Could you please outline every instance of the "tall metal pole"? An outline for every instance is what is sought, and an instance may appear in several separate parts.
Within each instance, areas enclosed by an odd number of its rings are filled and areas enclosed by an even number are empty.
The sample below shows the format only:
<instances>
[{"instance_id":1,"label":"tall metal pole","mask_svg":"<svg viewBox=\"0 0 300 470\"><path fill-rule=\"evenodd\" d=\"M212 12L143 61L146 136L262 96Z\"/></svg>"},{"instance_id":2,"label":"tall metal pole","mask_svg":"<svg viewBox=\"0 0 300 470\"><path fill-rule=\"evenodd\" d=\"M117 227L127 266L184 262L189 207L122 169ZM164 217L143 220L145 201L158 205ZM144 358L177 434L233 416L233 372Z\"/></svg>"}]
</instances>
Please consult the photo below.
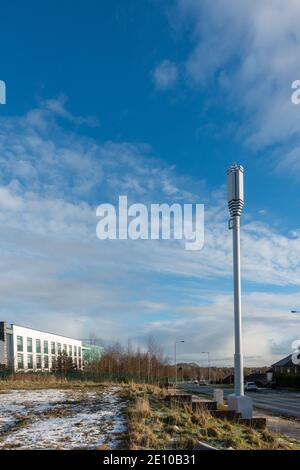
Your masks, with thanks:
<instances>
[{"instance_id":1,"label":"tall metal pole","mask_svg":"<svg viewBox=\"0 0 300 470\"><path fill-rule=\"evenodd\" d=\"M242 341L242 327L241 304L241 287L240 264L240 216L234 216L233 221L233 258L234 280L234 312L235 334L235 354L234 358L235 368L235 393L238 397L244 395L244 389L243 364Z\"/></svg>"},{"instance_id":2,"label":"tall metal pole","mask_svg":"<svg viewBox=\"0 0 300 470\"><path fill-rule=\"evenodd\" d=\"M242 325L241 302L241 286L240 263L240 218L244 204L243 177L244 170L242 166L236 165L232 165L228 171L228 205L231 217L229 221L229 229L231 229L233 234L233 266L234 288L234 314L235 336L235 346L234 365L235 369L234 380L234 390L236 396L244 396L244 390L243 364L242 341Z\"/></svg>"}]
</instances>

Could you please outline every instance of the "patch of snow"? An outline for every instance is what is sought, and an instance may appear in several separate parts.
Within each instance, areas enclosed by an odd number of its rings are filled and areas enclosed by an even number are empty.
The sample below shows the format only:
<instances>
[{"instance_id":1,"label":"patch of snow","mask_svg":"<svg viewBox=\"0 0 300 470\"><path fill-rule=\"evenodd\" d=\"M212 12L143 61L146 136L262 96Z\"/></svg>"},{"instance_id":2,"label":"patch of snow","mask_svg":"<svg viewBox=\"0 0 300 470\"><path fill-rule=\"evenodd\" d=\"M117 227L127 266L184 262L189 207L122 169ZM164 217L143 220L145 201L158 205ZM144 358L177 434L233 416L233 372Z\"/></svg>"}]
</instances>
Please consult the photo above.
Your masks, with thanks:
<instances>
[{"instance_id":1,"label":"patch of snow","mask_svg":"<svg viewBox=\"0 0 300 470\"><path fill-rule=\"evenodd\" d=\"M52 390L45 389L47 390L15 390L5 393L0 393L0 433L15 425L16 422L34 412L44 412L51 407L51 404L66 401L66 396L65 391L52 389Z\"/></svg>"},{"instance_id":2,"label":"patch of snow","mask_svg":"<svg viewBox=\"0 0 300 470\"><path fill-rule=\"evenodd\" d=\"M38 391L14 391L4 395L0 395L0 448L21 449L91 449L105 443L111 448L116 448L119 443L121 433L125 431L124 408L126 404L119 396L119 387L112 387L103 391L91 390L77 393L71 390L55 390L51 389ZM17 421L25 417L29 420L20 427L16 425Z\"/></svg>"}]
</instances>

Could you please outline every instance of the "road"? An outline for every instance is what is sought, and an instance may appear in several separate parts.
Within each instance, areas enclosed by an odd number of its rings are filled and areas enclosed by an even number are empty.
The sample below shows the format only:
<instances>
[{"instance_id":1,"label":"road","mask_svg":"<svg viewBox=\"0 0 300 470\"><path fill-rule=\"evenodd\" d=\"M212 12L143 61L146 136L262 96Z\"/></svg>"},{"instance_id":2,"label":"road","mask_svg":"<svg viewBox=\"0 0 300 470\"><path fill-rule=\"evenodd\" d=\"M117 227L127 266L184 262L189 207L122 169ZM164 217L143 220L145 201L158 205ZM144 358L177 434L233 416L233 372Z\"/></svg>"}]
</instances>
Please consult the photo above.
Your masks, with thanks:
<instances>
[{"instance_id":1,"label":"road","mask_svg":"<svg viewBox=\"0 0 300 470\"><path fill-rule=\"evenodd\" d=\"M251 397L255 408L265 410L276 415L280 415L289 417L300 418L300 392L279 391L264 389L259 389L255 392L247 392L246 394ZM207 395L212 397L213 393L213 389L219 387L201 386L193 384L183 384L179 386L186 391L191 393ZM224 397L233 392L233 388L224 388Z\"/></svg>"}]
</instances>

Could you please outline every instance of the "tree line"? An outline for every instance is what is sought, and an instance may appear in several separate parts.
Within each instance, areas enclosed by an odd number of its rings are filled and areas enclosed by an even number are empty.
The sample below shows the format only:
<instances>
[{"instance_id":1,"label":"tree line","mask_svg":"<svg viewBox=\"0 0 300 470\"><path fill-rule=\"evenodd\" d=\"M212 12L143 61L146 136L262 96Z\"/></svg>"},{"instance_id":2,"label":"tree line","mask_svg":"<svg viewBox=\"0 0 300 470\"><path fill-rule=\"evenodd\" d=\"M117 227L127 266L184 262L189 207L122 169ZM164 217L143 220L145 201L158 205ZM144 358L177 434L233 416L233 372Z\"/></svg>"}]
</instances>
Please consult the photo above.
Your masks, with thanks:
<instances>
[{"instance_id":1,"label":"tree line","mask_svg":"<svg viewBox=\"0 0 300 470\"><path fill-rule=\"evenodd\" d=\"M133 347L131 342L125 347L118 343L106 347L100 359L84 365L85 373L89 373L104 377L111 380L125 380L132 379L139 382L157 383L174 381L176 374L174 359L169 357L164 354L163 349L151 336L145 349L137 348ZM233 373L233 368L227 367L204 367L194 363L182 363L180 362L176 364L177 370L177 377L178 381L184 381L199 380L208 381L209 376L214 383L222 382L227 376L230 384L230 377Z\"/></svg>"}]
</instances>

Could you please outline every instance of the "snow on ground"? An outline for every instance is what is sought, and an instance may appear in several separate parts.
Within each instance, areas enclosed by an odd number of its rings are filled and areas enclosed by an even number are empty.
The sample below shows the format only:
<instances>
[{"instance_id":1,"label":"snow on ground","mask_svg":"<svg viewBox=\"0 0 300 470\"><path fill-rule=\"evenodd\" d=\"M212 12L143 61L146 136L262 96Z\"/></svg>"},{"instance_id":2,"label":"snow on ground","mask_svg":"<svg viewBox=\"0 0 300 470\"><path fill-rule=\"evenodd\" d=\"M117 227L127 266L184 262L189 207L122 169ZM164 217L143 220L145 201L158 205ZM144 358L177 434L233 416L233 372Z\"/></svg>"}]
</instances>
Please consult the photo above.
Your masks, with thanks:
<instances>
[{"instance_id":1,"label":"snow on ground","mask_svg":"<svg viewBox=\"0 0 300 470\"><path fill-rule=\"evenodd\" d=\"M43 412L50 408L54 403L58 403L67 400L66 391L54 390L21 390L5 392L0 392L0 433L8 429L12 426L16 424L16 422L34 412Z\"/></svg>"},{"instance_id":2,"label":"snow on ground","mask_svg":"<svg viewBox=\"0 0 300 470\"><path fill-rule=\"evenodd\" d=\"M102 390L94 390L80 391L51 389L31 391L27 390L11 391L7 393L0 393L0 449L68 449L85 448L92 449L106 443L110 448L116 448L120 442L120 435L125 429L124 410L126 403L119 395L119 387L112 387Z\"/></svg>"}]
</instances>

